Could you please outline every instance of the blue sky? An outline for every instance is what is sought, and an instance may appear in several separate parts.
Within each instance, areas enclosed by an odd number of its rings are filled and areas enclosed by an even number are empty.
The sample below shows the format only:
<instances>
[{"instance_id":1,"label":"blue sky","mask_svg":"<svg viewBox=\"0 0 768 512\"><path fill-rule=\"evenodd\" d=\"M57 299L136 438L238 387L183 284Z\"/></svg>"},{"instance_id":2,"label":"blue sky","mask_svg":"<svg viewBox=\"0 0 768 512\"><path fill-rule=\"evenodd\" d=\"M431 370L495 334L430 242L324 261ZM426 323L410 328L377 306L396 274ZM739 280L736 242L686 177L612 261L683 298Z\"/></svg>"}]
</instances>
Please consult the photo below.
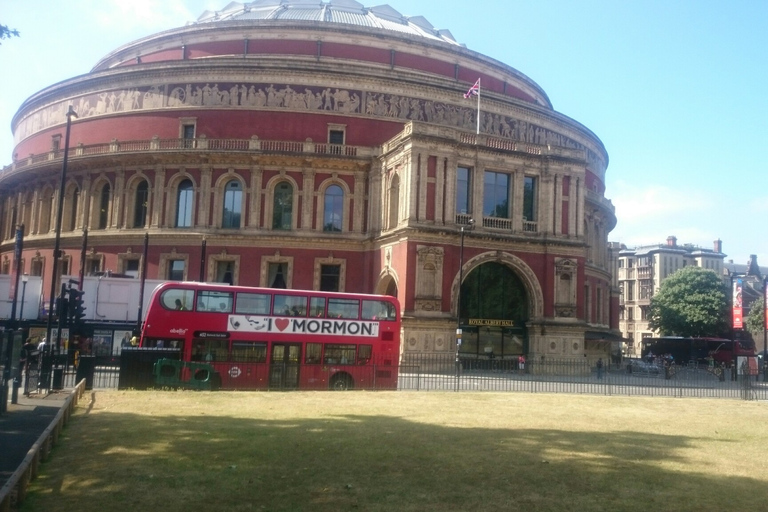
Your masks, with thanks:
<instances>
[{"instance_id":1,"label":"blue sky","mask_svg":"<svg viewBox=\"0 0 768 512\"><path fill-rule=\"evenodd\" d=\"M750 254L757 254L762 266L768 266L768 177L762 153L768 139L768 0L587 0L485 1L472 3L446 0L391 0L387 2L362 2L369 6L387 3L405 15L422 15L438 29L448 29L461 44L515 68L533 79L546 91L556 110L584 124L604 142L609 155L606 196L615 204L618 222L608 239L632 246L663 243L670 234L680 241L712 249L715 239L721 239L728 260L745 264ZM222 9L230 0L83 0L23 2L16 0L0 0L0 23L21 31L21 37L3 41L0 47L0 65L4 79L0 84L0 166L10 164L12 151L11 119L22 102L33 93L64 79L88 72L101 57L127 42L195 20L204 10Z\"/></svg>"}]
</instances>

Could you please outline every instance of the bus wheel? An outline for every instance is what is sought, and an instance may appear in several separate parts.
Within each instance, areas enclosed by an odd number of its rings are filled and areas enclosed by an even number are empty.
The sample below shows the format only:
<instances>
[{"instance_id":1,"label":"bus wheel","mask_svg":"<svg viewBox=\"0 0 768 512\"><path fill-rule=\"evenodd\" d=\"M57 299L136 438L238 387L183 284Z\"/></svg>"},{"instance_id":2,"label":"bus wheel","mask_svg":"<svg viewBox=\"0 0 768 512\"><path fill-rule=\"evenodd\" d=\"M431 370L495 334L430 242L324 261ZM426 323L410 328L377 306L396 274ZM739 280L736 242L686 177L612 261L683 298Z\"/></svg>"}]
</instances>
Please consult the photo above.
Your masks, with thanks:
<instances>
[{"instance_id":1,"label":"bus wheel","mask_svg":"<svg viewBox=\"0 0 768 512\"><path fill-rule=\"evenodd\" d=\"M330 389L340 391L349 390L353 388L353 381L350 375L345 373L338 373L331 378L330 385Z\"/></svg>"}]
</instances>

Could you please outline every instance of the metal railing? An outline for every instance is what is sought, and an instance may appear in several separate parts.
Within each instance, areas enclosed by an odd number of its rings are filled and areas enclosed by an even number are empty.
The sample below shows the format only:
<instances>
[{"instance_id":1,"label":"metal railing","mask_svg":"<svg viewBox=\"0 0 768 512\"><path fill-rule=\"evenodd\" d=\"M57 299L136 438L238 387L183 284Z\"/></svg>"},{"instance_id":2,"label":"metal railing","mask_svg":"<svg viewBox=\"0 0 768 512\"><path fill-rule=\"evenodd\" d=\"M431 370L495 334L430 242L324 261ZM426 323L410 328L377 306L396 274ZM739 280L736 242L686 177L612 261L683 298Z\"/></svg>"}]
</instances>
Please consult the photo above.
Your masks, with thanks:
<instances>
[{"instance_id":1,"label":"metal railing","mask_svg":"<svg viewBox=\"0 0 768 512\"><path fill-rule=\"evenodd\" d=\"M0 489L0 511L11 510L12 506L17 507L24 501L29 483L37 477L39 464L47 459L52 448L57 442L62 429L67 423L79 400L83 396L86 382L82 381L77 384L69 395L53 420L30 449L21 464Z\"/></svg>"},{"instance_id":2,"label":"metal railing","mask_svg":"<svg viewBox=\"0 0 768 512\"><path fill-rule=\"evenodd\" d=\"M250 139L210 139L202 136L194 139L161 139L156 137L149 140L138 140L120 141L114 138L111 142L89 145L80 144L70 149L69 159L75 161L79 158L118 154L157 152L186 151L198 152L202 151L239 152L297 153L359 158L373 157L377 152L376 148L334 144L316 143L309 140L304 142L264 140L254 137ZM25 158L21 158L0 170L0 177L40 164L46 164L62 160L64 151L60 148L49 152L38 154L32 154Z\"/></svg>"}]
</instances>

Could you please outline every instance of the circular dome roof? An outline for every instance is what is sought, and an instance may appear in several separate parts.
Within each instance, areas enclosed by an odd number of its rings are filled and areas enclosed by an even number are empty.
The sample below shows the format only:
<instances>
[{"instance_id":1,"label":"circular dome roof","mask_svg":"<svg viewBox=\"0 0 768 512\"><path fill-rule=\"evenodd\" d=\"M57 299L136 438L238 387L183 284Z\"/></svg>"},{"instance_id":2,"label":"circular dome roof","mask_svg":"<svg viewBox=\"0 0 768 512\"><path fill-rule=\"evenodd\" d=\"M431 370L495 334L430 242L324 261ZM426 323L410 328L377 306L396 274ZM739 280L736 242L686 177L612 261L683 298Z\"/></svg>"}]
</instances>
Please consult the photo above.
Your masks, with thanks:
<instances>
[{"instance_id":1,"label":"circular dome roof","mask_svg":"<svg viewBox=\"0 0 768 512\"><path fill-rule=\"evenodd\" d=\"M391 30L407 34L420 36L452 44L459 45L448 30L437 30L422 16L409 17L401 14L389 5L381 5L373 7L366 7L354 0L330 0L326 2L319 0L256 0L252 2L231 2L221 11L205 11L194 24L214 23L224 21L269 20L311 21L346 24L381 29Z\"/></svg>"}]
</instances>

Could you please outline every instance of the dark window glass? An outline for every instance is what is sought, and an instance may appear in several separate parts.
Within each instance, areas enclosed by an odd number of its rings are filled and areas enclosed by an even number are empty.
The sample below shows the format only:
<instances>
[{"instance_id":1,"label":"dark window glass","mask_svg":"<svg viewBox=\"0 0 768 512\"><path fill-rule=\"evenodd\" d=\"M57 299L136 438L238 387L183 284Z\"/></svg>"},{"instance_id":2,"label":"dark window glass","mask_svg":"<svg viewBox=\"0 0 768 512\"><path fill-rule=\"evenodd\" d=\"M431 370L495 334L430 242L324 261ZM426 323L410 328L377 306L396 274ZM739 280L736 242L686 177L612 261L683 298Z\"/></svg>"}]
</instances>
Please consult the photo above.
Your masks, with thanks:
<instances>
[{"instance_id":1,"label":"dark window glass","mask_svg":"<svg viewBox=\"0 0 768 512\"><path fill-rule=\"evenodd\" d=\"M176 221L176 227L191 227L192 223L193 193L193 187L192 183L189 179L185 179L179 184L177 194Z\"/></svg>"},{"instance_id":2,"label":"dark window glass","mask_svg":"<svg viewBox=\"0 0 768 512\"><path fill-rule=\"evenodd\" d=\"M184 281L185 260L170 260L168 267L168 280L177 281Z\"/></svg>"},{"instance_id":3,"label":"dark window glass","mask_svg":"<svg viewBox=\"0 0 768 512\"><path fill-rule=\"evenodd\" d=\"M344 194L341 187L337 185L331 185L325 190L324 207L324 212L323 231L330 232L342 232Z\"/></svg>"},{"instance_id":4,"label":"dark window glass","mask_svg":"<svg viewBox=\"0 0 768 512\"><path fill-rule=\"evenodd\" d=\"M484 178L484 196L483 215L487 217L509 218L508 197L509 199L509 175L501 173L486 171Z\"/></svg>"},{"instance_id":5,"label":"dark window glass","mask_svg":"<svg viewBox=\"0 0 768 512\"><path fill-rule=\"evenodd\" d=\"M233 180L226 184L225 188L222 224L222 228L239 228L241 224L242 200L242 187L239 181Z\"/></svg>"},{"instance_id":6,"label":"dark window glass","mask_svg":"<svg viewBox=\"0 0 768 512\"><path fill-rule=\"evenodd\" d=\"M109 206L110 198L110 188L109 184L105 184L102 188L100 198L98 226L98 229L106 229L108 221Z\"/></svg>"},{"instance_id":7,"label":"dark window glass","mask_svg":"<svg viewBox=\"0 0 768 512\"><path fill-rule=\"evenodd\" d=\"M459 167L457 170L457 180L456 203L456 212L460 214L466 214L471 213L470 206L470 179L471 173L470 169L463 167Z\"/></svg>"},{"instance_id":8,"label":"dark window glass","mask_svg":"<svg viewBox=\"0 0 768 512\"><path fill-rule=\"evenodd\" d=\"M532 177L525 177L524 184L523 213L524 219L530 221L536 221L536 178Z\"/></svg>"},{"instance_id":9,"label":"dark window glass","mask_svg":"<svg viewBox=\"0 0 768 512\"><path fill-rule=\"evenodd\" d=\"M321 291L340 291L340 265L321 265L320 288Z\"/></svg>"},{"instance_id":10,"label":"dark window glass","mask_svg":"<svg viewBox=\"0 0 768 512\"><path fill-rule=\"evenodd\" d=\"M273 221L272 225L273 229L284 230L290 230L292 227L292 209L293 189L290 183L286 182L280 182L275 188L273 206Z\"/></svg>"},{"instance_id":11,"label":"dark window glass","mask_svg":"<svg viewBox=\"0 0 768 512\"><path fill-rule=\"evenodd\" d=\"M135 196L134 211L134 220L133 227L138 228L144 227L146 222L148 205L148 185L146 181L142 181L137 187Z\"/></svg>"}]
</instances>

